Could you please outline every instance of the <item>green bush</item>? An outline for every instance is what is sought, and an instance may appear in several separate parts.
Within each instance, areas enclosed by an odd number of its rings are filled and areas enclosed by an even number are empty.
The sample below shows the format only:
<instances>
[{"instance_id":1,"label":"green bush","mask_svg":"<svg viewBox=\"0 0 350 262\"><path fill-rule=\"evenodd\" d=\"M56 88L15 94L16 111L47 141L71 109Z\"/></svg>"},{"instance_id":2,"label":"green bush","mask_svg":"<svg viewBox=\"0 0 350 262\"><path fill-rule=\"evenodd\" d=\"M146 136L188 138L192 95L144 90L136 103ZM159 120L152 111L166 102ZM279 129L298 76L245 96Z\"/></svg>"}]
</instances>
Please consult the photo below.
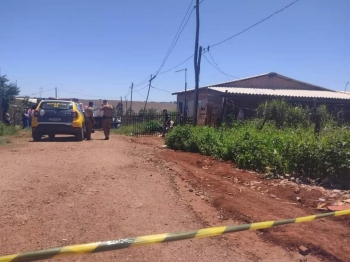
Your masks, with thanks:
<instances>
[{"instance_id":1,"label":"green bush","mask_svg":"<svg viewBox=\"0 0 350 262\"><path fill-rule=\"evenodd\" d=\"M143 125L144 131L145 133L150 132L161 132L162 130L162 123L161 125L160 121L156 120L150 120L143 124L144 126Z\"/></svg>"},{"instance_id":2,"label":"green bush","mask_svg":"<svg viewBox=\"0 0 350 262\"><path fill-rule=\"evenodd\" d=\"M10 126L2 123L0 123L0 136L9 136L18 134L18 132L22 129L19 126L15 126L11 125Z\"/></svg>"},{"instance_id":3,"label":"green bush","mask_svg":"<svg viewBox=\"0 0 350 262\"><path fill-rule=\"evenodd\" d=\"M191 152L197 152L225 160L231 160L236 163L239 168L254 170L258 172L268 172L280 175L288 173L315 178L322 178L329 177L338 181L350 181L350 130L346 128L339 128L335 127L324 129L321 135L317 137L314 136L314 131L312 127L295 129L290 128L280 129L273 124L267 123L262 131L258 131L256 122L249 122L230 128L223 127L216 129L207 127L177 126L166 138L165 142L169 148Z\"/></svg>"}]
</instances>

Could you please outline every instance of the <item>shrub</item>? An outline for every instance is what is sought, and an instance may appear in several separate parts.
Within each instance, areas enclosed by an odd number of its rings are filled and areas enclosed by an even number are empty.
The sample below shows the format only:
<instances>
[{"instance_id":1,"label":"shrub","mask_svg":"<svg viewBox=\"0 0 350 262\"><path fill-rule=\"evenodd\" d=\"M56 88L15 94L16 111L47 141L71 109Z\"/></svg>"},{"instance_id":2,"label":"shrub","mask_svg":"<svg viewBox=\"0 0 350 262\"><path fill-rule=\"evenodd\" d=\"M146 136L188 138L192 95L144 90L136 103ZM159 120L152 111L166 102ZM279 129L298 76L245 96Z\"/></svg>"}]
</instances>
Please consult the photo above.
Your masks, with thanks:
<instances>
[{"instance_id":1,"label":"shrub","mask_svg":"<svg viewBox=\"0 0 350 262\"><path fill-rule=\"evenodd\" d=\"M202 154L207 155L226 160L231 160L236 163L238 167L245 169L249 169L261 172L268 172L281 175L287 173L292 173L298 175L304 175L313 178L322 178L329 177L338 181L350 181L350 129L334 127L325 129L320 136L315 137L313 128L286 128L283 130L278 129L274 124L267 123L264 129L260 131L256 128L256 122L249 122L231 128L223 127L216 129L205 127L181 126L175 127L173 131L167 136L165 142L169 148L191 152L198 152Z\"/></svg>"},{"instance_id":2,"label":"shrub","mask_svg":"<svg viewBox=\"0 0 350 262\"><path fill-rule=\"evenodd\" d=\"M16 126L10 125L11 126L1 123L0 123L0 136L7 136L14 135L18 134L18 132L22 129L18 126Z\"/></svg>"}]
</instances>

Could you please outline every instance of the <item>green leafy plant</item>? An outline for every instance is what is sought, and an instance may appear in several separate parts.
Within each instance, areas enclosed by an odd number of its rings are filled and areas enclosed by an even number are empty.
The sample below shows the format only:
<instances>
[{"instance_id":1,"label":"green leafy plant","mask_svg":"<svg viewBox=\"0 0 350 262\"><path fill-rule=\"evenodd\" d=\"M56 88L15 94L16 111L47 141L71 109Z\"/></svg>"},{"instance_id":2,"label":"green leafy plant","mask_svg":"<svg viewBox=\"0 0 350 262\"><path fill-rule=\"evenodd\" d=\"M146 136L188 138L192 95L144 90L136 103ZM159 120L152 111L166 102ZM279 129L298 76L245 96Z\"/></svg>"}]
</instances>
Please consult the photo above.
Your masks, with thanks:
<instances>
[{"instance_id":1,"label":"green leafy plant","mask_svg":"<svg viewBox=\"0 0 350 262\"><path fill-rule=\"evenodd\" d=\"M350 130L346 128L333 127L325 129L319 137L314 137L314 131L312 126L303 128L285 128L282 130L273 123L266 123L265 128L259 132L256 121L247 121L246 123L229 128L225 126L216 129L207 127L177 126L166 138L165 142L169 148L191 152L197 152L206 155L225 160L231 160L237 164L239 168L254 170L261 173L268 172L272 174L280 175L288 173L303 176L322 179L328 177L339 182L350 185Z\"/></svg>"}]
</instances>

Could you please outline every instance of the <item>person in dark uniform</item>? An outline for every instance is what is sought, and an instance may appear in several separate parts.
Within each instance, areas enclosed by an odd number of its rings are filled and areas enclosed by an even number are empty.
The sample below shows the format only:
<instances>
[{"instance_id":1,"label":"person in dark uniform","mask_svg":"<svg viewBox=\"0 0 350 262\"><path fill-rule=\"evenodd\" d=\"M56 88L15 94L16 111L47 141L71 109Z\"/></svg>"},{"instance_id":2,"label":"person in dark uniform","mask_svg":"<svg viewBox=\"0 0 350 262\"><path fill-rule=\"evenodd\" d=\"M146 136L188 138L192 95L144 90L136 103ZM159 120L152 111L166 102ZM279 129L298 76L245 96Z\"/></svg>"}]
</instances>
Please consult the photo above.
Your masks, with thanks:
<instances>
[{"instance_id":1,"label":"person in dark uniform","mask_svg":"<svg viewBox=\"0 0 350 262\"><path fill-rule=\"evenodd\" d=\"M166 109L164 109L163 112L164 118L163 129L163 133L162 137L165 137L165 133L166 133L170 126L170 118L168 113Z\"/></svg>"},{"instance_id":2,"label":"person in dark uniform","mask_svg":"<svg viewBox=\"0 0 350 262\"><path fill-rule=\"evenodd\" d=\"M95 123L95 121L93 115L93 101L92 103L90 100L89 105L85 110L84 112L85 116L86 135L87 140L91 140L91 138L92 128Z\"/></svg>"}]
</instances>

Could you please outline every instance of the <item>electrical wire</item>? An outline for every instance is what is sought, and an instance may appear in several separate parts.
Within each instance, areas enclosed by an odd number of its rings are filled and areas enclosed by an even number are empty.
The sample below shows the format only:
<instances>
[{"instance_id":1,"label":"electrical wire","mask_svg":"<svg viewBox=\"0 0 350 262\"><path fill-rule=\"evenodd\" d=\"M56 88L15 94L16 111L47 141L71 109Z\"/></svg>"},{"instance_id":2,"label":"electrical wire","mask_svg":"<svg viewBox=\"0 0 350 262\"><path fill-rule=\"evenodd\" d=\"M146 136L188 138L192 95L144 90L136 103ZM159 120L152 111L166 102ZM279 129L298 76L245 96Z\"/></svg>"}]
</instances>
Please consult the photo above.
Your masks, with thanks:
<instances>
[{"instance_id":1,"label":"electrical wire","mask_svg":"<svg viewBox=\"0 0 350 262\"><path fill-rule=\"evenodd\" d=\"M164 92L171 93L173 92L170 92L170 91L159 88L152 86L151 87L153 88Z\"/></svg>"},{"instance_id":2,"label":"electrical wire","mask_svg":"<svg viewBox=\"0 0 350 262\"><path fill-rule=\"evenodd\" d=\"M103 96L88 95L76 92L69 91L61 89L57 89L64 92L69 93L75 94L87 97L96 98L100 98ZM120 99L120 96L119 98L115 97L110 97L109 95L109 98Z\"/></svg>"},{"instance_id":3,"label":"electrical wire","mask_svg":"<svg viewBox=\"0 0 350 262\"><path fill-rule=\"evenodd\" d=\"M159 73L158 75L164 74L170 71L171 71L176 68L188 61L189 59L193 58L194 55L192 55L185 60L179 64L165 71Z\"/></svg>"},{"instance_id":4,"label":"electrical wire","mask_svg":"<svg viewBox=\"0 0 350 262\"><path fill-rule=\"evenodd\" d=\"M134 92L137 92L142 90L149 86L149 84L148 84L143 87L137 90L134 90Z\"/></svg>"},{"instance_id":5,"label":"electrical wire","mask_svg":"<svg viewBox=\"0 0 350 262\"><path fill-rule=\"evenodd\" d=\"M210 56L211 60L212 58L213 63L217 68L217 69L221 71L219 72L223 72L223 71L218 65L213 58L210 52L208 52ZM226 76L227 80L230 80L226 73L225 74L225 78Z\"/></svg>"},{"instance_id":6,"label":"electrical wire","mask_svg":"<svg viewBox=\"0 0 350 262\"><path fill-rule=\"evenodd\" d=\"M217 65L215 66L219 69L223 72L223 71L216 62L213 57L211 53L211 52L208 51L208 53L210 56L210 57L215 65ZM234 78L239 79L239 77L231 75L225 73L226 76L230 76Z\"/></svg>"},{"instance_id":7,"label":"electrical wire","mask_svg":"<svg viewBox=\"0 0 350 262\"><path fill-rule=\"evenodd\" d=\"M148 77L139 83L135 85L134 84L134 88L139 86L148 81L149 79L149 77Z\"/></svg>"},{"instance_id":8,"label":"electrical wire","mask_svg":"<svg viewBox=\"0 0 350 262\"><path fill-rule=\"evenodd\" d=\"M214 68L221 73L226 76L226 77L230 82L230 78L229 80L228 76L233 77L238 79L239 78L228 74L227 74L220 69L220 68L216 66L208 60L208 58L203 54L202 54L207 62Z\"/></svg>"},{"instance_id":9,"label":"electrical wire","mask_svg":"<svg viewBox=\"0 0 350 262\"><path fill-rule=\"evenodd\" d=\"M301 0L296 0L294 1L288 5L277 11L265 18L256 23L249 27L241 31L234 35L219 42L210 46L210 48L212 48L225 42L247 31L256 26L272 17L277 14L283 11L289 7L293 5L299 1Z\"/></svg>"},{"instance_id":10,"label":"electrical wire","mask_svg":"<svg viewBox=\"0 0 350 262\"><path fill-rule=\"evenodd\" d=\"M191 2L182 21L174 38L167 52L167 53L155 75L157 76L165 64L167 60L174 48L177 43L180 36L187 24L194 10L194 8L193 7L189 15L188 14L188 12L189 12L193 3L193 0L191 0ZM188 17L185 23L184 22L187 16L187 15L189 16Z\"/></svg>"},{"instance_id":11,"label":"electrical wire","mask_svg":"<svg viewBox=\"0 0 350 262\"><path fill-rule=\"evenodd\" d=\"M49 89L43 90L39 92L28 95L29 96L38 94L43 93L49 91L55 90L55 88L51 88L53 89Z\"/></svg>"},{"instance_id":12,"label":"electrical wire","mask_svg":"<svg viewBox=\"0 0 350 262\"><path fill-rule=\"evenodd\" d=\"M135 91L137 94L146 99L146 97L138 92L139 91Z\"/></svg>"}]
</instances>

